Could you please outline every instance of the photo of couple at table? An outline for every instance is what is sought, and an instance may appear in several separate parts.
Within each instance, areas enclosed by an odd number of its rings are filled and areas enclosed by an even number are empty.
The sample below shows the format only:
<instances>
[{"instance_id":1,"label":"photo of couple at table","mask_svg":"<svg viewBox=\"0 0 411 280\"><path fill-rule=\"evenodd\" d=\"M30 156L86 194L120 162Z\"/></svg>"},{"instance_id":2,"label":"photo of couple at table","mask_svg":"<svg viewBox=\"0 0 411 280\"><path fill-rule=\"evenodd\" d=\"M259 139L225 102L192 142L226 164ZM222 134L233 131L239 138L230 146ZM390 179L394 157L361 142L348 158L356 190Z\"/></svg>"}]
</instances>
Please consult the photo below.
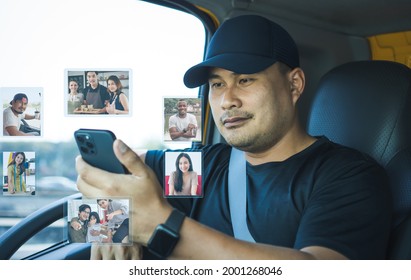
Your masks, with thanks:
<instances>
[{"instance_id":1,"label":"photo of couple at table","mask_svg":"<svg viewBox=\"0 0 411 280\"><path fill-rule=\"evenodd\" d=\"M129 115L130 110L129 101L130 87L129 83L130 71L123 71L115 70L105 71L91 70L71 71L67 71L66 82L67 80L66 94L67 114L80 115L90 114L99 115Z\"/></svg>"},{"instance_id":2,"label":"photo of couple at table","mask_svg":"<svg viewBox=\"0 0 411 280\"><path fill-rule=\"evenodd\" d=\"M129 199L95 198L97 199L87 199L73 200L68 202L68 236L69 242L74 243L130 243L129 234L130 230L129 225Z\"/></svg>"}]
</instances>

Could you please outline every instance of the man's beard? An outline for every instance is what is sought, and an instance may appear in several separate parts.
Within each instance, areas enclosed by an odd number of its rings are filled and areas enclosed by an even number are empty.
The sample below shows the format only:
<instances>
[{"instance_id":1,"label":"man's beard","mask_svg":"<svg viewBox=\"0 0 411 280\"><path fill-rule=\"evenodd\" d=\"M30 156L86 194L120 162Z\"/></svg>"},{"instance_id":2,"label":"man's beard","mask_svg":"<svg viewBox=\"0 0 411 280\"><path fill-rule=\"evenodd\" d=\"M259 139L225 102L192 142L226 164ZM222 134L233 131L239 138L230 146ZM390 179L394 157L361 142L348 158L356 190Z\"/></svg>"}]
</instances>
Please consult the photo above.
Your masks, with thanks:
<instances>
[{"instance_id":1,"label":"man's beard","mask_svg":"<svg viewBox=\"0 0 411 280\"><path fill-rule=\"evenodd\" d=\"M230 135L223 136L228 144L240 150L247 152L255 153L262 152L271 147L276 140L274 134L268 133L261 135L242 135L239 133L230 133Z\"/></svg>"},{"instance_id":2,"label":"man's beard","mask_svg":"<svg viewBox=\"0 0 411 280\"><path fill-rule=\"evenodd\" d=\"M16 114L23 114L24 111L18 111L13 108L12 107L12 111Z\"/></svg>"},{"instance_id":3,"label":"man's beard","mask_svg":"<svg viewBox=\"0 0 411 280\"><path fill-rule=\"evenodd\" d=\"M251 132L240 126L236 132L236 128L227 130L222 133L220 132L228 144L238 149L246 152L257 153L263 152L279 142L281 138L285 135L287 126L285 120L283 119L274 124L271 125L270 129L262 131L263 130L255 130ZM220 128L224 130L224 127Z\"/></svg>"}]
</instances>

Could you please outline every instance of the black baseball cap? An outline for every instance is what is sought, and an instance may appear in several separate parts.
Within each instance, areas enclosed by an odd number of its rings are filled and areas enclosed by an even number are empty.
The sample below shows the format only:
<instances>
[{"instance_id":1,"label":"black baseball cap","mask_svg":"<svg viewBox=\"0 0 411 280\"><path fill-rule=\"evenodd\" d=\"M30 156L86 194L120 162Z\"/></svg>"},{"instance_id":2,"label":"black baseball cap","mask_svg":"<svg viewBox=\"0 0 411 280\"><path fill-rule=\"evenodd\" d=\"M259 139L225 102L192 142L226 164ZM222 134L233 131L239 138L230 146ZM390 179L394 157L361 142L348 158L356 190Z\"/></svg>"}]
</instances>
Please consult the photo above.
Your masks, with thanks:
<instances>
[{"instance_id":1,"label":"black baseball cap","mask_svg":"<svg viewBox=\"0 0 411 280\"><path fill-rule=\"evenodd\" d=\"M279 25L263 17L255 15L243 15L225 21L218 29L211 39L204 61L190 68L184 75L184 82L187 87L192 88L200 86L208 82L208 77L210 68L215 67L222 68L240 74L252 74L262 71L278 61L282 62L292 68L299 67L299 57L298 50L294 41L287 31Z\"/></svg>"},{"instance_id":2,"label":"black baseball cap","mask_svg":"<svg viewBox=\"0 0 411 280\"><path fill-rule=\"evenodd\" d=\"M22 93L19 93L15 94L15 95L12 101L11 100L9 104L10 104L11 106L13 101L22 100L25 98L28 102L28 98L26 94Z\"/></svg>"}]
</instances>

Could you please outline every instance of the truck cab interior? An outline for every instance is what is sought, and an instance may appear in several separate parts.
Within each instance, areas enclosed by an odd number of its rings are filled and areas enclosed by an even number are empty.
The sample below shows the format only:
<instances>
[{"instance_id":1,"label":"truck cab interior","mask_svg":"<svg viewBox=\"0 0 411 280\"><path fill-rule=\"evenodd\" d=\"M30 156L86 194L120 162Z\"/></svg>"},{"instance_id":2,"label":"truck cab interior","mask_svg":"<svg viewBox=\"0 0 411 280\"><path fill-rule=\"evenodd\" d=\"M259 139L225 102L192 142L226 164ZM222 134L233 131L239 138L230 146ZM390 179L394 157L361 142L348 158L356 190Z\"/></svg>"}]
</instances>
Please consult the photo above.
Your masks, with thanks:
<instances>
[{"instance_id":1,"label":"truck cab interior","mask_svg":"<svg viewBox=\"0 0 411 280\"><path fill-rule=\"evenodd\" d=\"M226 20L243 14L256 14L269 18L284 27L296 41L300 54L301 67L306 75L306 85L303 96L299 101L299 116L310 135L326 135L330 140L359 150L368 154L384 167L390 178L394 211L394 220L387 259L411 259L411 126L411 2L404 0L366 0L362 1L346 0L337 1L317 0L313 1L293 0L128 0L94 3L101 6L96 13L86 9L81 15L69 13L69 6L84 5L81 0L59 8L50 1L42 0L34 5L26 1L31 8L49 15L30 25L34 17L23 18L11 28L13 33L2 24L0 36L18 42L17 46L0 46L0 57L12 57L13 63L0 65L0 94L12 87L42 86L44 91L42 128L45 133L38 139L11 139L3 136L0 145L2 152L22 150L37 150L39 159L46 153L52 154L61 149L66 151L62 156L71 170L68 177L75 182L74 159L78 154L72 137L73 129L84 124L82 117L64 115L56 105L63 102L50 80L63 84L63 72L87 68L123 68L132 69L134 95L129 102L137 104L130 118L116 117L113 122L101 122L100 118L90 116L88 125L115 130L122 126L130 127L128 133L118 132L123 139L146 137L144 143L134 143L136 148L159 149L177 147L163 143L161 130L164 125L161 120L152 124L159 133L155 134L139 128L138 122L150 113L162 115L162 98L167 94L202 98L202 141L191 145L196 146L225 142L213 122L208 101L208 86L187 90L183 84L183 70L171 70L179 63L184 69L191 64L201 62L211 37L220 24ZM74 244L68 242L66 229L60 225L67 223L67 201L81 198L81 194L77 192L61 196L48 196L46 201L22 214L14 214L10 209L21 207L33 197L23 198L0 196L0 221L4 220L0 234L0 259L57 260L82 260L90 258L90 244ZM45 53L26 53L40 42L34 37L40 35L46 49L57 29L68 41ZM160 30L183 17L197 23L194 30L174 29L158 35L155 26ZM48 242L41 247L32 246L39 234L45 234L54 228L59 228L58 241ZM150 7L150 21L129 22L128 17L144 6ZM9 18L18 17L18 9L10 4L0 11L0 20L7 13ZM111 15L118 19L117 30L107 32L105 18ZM186 45L185 54L167 53L167 46L181 48L181 42ZM162 82L150 82L151 86L139 88L148 76L156 77ZM90 47L90 43L84 41L87 36L98 42L98 51ZM46 164L39 161L35 166L40 178ZM59 69L53 65L68 55L71 61L64 61ZM30 147L31 141L36 145L49 145L48 149ZM87 15L88 23L79 26L72 23L83 20ZM69 135L64 139L57 139L54 134ZM59 165L49 174L59 175ZM146 43L149 48L142 51L138 47ZM143 68L139 62L147 58L148 62ZM83 61L79 62L75 59L81 52ZM166 48L159 51L153 46L161 45ZM147 31L143 39L139 29ZM188 28L185 23L178 28ZM41 186L36 186L36 192L41 190ZM146 101L146 95L154 98ZM9 100L3 100L3 108ZM34 36L22 39L27 34ZM185 41L194 41L189 46ZM167 66L169 70L161 70Z\"/></svg>"}]
</instances>

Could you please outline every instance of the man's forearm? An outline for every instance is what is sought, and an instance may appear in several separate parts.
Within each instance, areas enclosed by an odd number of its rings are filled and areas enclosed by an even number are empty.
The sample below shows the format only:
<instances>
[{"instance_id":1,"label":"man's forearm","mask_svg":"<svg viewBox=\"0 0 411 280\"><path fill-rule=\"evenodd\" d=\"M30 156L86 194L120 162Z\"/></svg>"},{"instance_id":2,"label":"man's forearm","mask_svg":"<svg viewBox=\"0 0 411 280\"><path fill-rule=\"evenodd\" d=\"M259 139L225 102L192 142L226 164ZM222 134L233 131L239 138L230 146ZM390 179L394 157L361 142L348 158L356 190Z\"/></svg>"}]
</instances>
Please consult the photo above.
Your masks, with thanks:
<instances>
[{"instance_id":1,"label":"man's forearm","mask_svg":"<svg viewBox=\"0 0 411 280\"><path fill-rule=\"evenodd\" d=\"M286 260L297 259L344 259L344 256L327 248L319 247L307 247L307 250L298 250L294 249L257 243L253 243L237 240L232 237L200 224L193 220L186 218L182 226L180 233L181 237L170 258L173 259L213 259L282 259Z\"/></svg>"}]
</instances>

